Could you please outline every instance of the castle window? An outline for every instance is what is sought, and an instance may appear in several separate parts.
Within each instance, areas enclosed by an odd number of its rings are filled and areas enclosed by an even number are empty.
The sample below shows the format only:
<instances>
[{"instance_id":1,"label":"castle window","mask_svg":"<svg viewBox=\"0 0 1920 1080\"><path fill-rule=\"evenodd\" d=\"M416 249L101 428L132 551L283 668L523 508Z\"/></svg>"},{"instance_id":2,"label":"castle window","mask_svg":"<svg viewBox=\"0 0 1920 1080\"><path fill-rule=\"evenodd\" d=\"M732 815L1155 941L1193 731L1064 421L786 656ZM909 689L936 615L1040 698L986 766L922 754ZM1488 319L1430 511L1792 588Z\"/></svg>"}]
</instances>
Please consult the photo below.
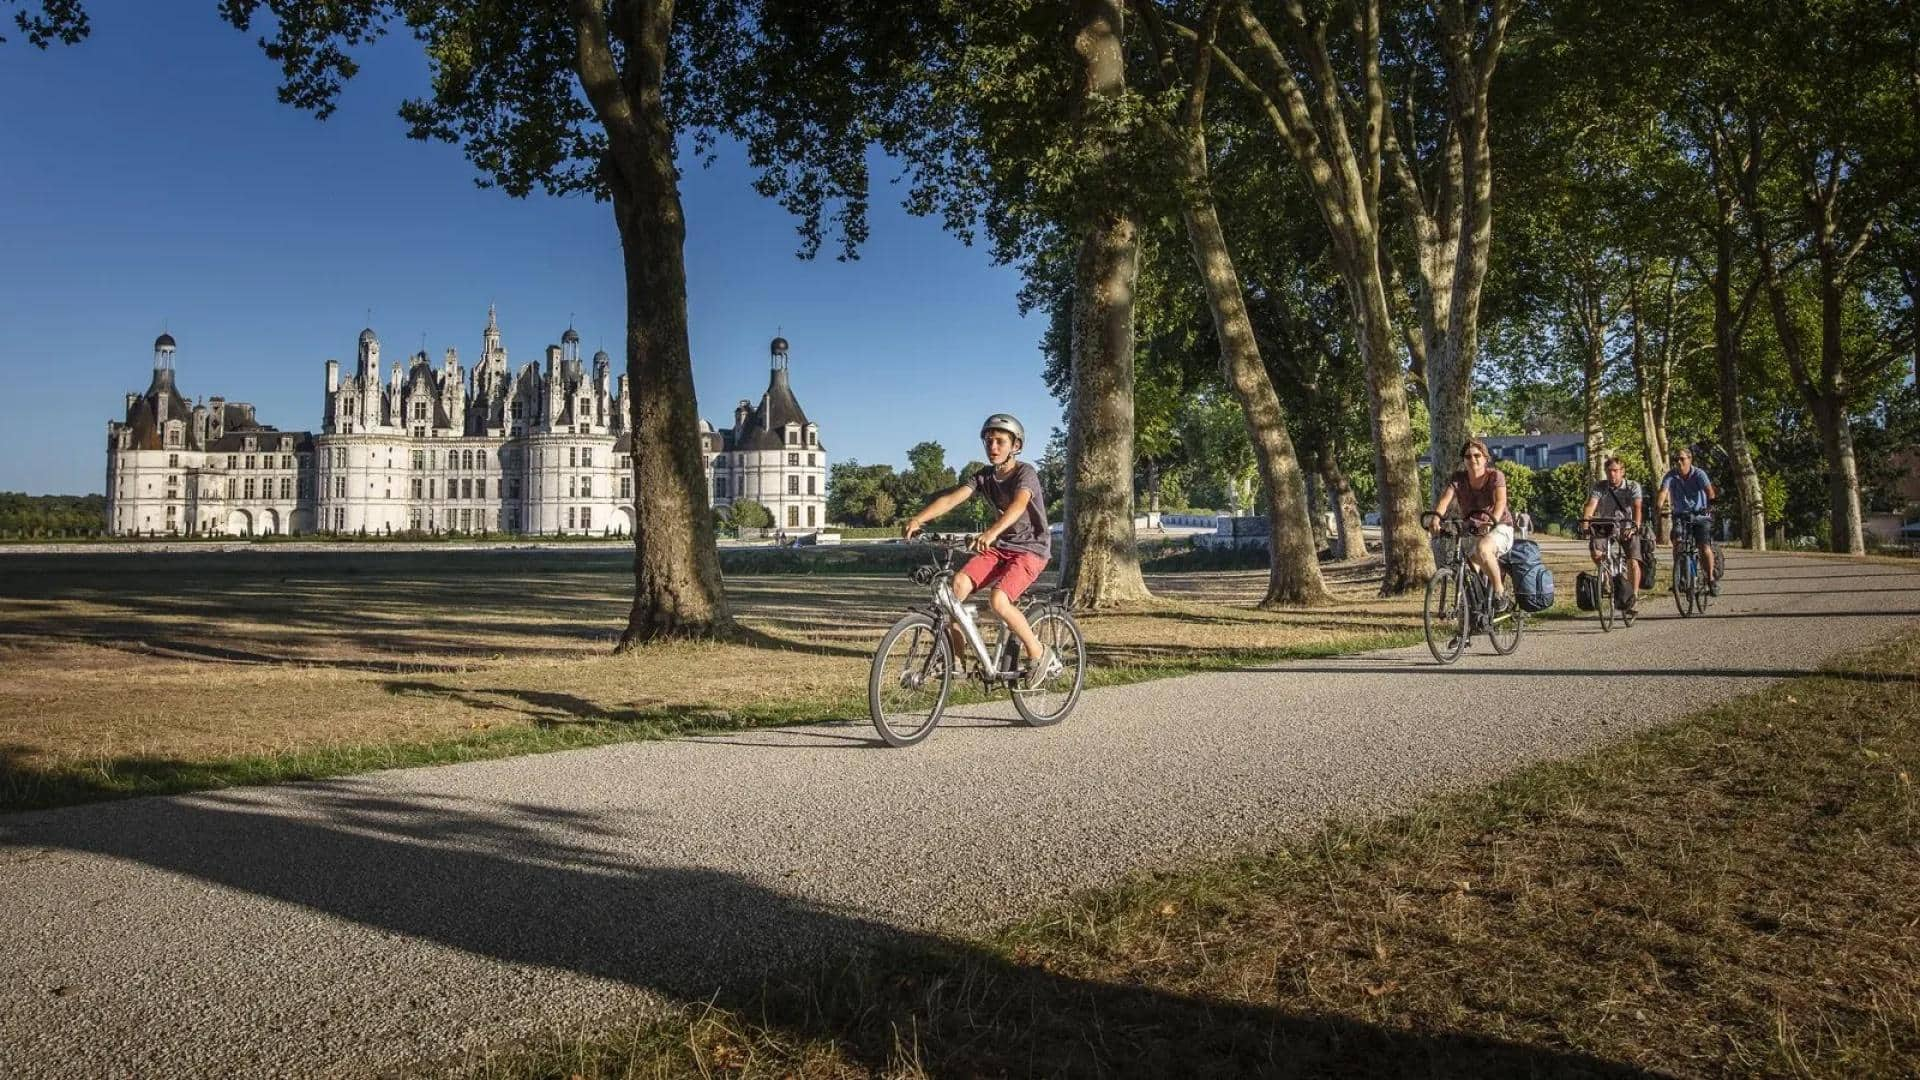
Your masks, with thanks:
<instances>
[{"instance_id":1,"label":"castle window","mask_svg":"<svg viewBox=\"0 0 1920 1080\"><path fill-rule=\"evenodd\" d=\"M718 476L713 480L714 490L713 494L715 499L726 499L729 497L728 492L728 481L726 477L722 476Z\"/></svg>"},{"instance_id":2,"label":"castle window","mask_svg":"<svg viewBox=\"0 0 1920 1080\"><path fill-rule=\"evenodd\" d=\"M414 413L414 420L426 420L426 405L424 401L415 402Z\"/></svg>"},{"instance_id":3,"label":"castle window","mask_svg":"<svg viewBox=\"0 0 1920 1080\"><path fill-rule=\"evenodd\" d=\"M423 481L416 477L412 482L412 498L419 499L423 497Z\"/></svg>"},{"instance_id":4,"label":"castle window","mask_svg":"<svg viewBox=\"0 0 1920 1080\"><path fill-rule=\"evenodd\" d=\"M580 528L587 529L591 527L591 509L583 506L580 510Z\"/></svg>"},{"instance_id":5,"label":"castle window","mask_svg":"<svg viewBox=\"0 0 1920 1080\"><path fill-rule=\"evenodd\" d=\"M812 446L817 446L817 432L813 430L809 430L807 433L807 445Z\"/></svg>"},{"instance_id":6,"label":"castle window","mask_svg":"<svg viewBox=\"0 0 1920 1080\"><path fill-rule=\"evenodd\" d=\"M512 403L510 412L511 418L516 421L523 419L523 406L521 402L516 401Z\"/></svg>"},{"instance_id":7,"label":"castle window","mask_svg":"<svg viewBox=\"0 0 1920 1080\"><path fill-rule=\"evenodd\" d=\"M295 466L293 455L289 454L282 455L281 466L282 469L293 469Z\"/></svg>"},{"instance_id":8,"label":"castle window","mask_svg":"<svg viewBox=\"0 0 1920 1080\"><path fill-rule=\"evenodd\" d=\"M476 460L478 467L484 469L486 466L486 451L483 449L476 452Z\"/></svg>"},{"instance_id":9,"label":"castle window","mask_svg":"<svg viewBox=\"0 0 1920 1080\"><path fill-rule=\"evenodd\" d=\"M625 500L631 500L631 485L632 477L623 475L620 480L620 497Z\"/></svg>"},{"instance_id":10,"label":"castle window","mask_svg":"<svg viewBox=\"0 0 1920 1080\"><path fill-rule=\"evenodd\" d=\"M343 476L337 476L335 486L335 498L346 498L346 478Z\"/></svg>"},{"instance_id":11,"label":"castle window","mask_svg":"<svg viewBox=\"0 0 1920 1080\"><path fill-rule=\"evenodd\" d=\"M472 450L462 452L462 467L468 469L474 468L474 456Z\"/></svg>"},{"instance_id":12,"label":"castle window","mask_svg":"<svg viewBox=\"0 0 1920 1080\"><path fill-rule=\"evenodd\" d=\"M246 455L245 468L249 470L253 470L257 467L255 455Z\"/></svg>"},{"instance_id":13,"label":"castle window","mask_svg":"<svg viewBox=\"0 0 1920 1080\"><path fill-rule=\"evenodd\" d=\"M482 499L486 499L486 480L482 478L475 481L476 497Z\"/></svg>"},{"instance_id":14,"label":"castle window","mask_svg":"<svg viewBox=\"0 0 1920 1080\"><path fill-rule=\"evenodd\" d=\"M175 424L169 423L166 435L166 445L170 447L176 447L180 445L181 441L181 435L179 427Z\"/></svg>"},{"instance_id":15,"label":"castle window","mask_svg":"<svg viewBox=\"0 0 1920 1080\"><path fill-rule=\"evenodd\" d=\"M411 454L411 468L414 470L423 470L425 467L425 454L423 451L415 450Z\"/></svg>"},{"instance_id":16,"label":"castle window","mask_svg":"<svg viewBox=\"0 0 1920 1080\"><path fill-rule=\"evenodd\" d=\"M421 516L419 510L413 510L410 514L410 527L412 531L416 532L420 531L421 525Z\"/></svg>"},{"instance_id":17,"label":"castle window","mask_svg":"<svg viewBox=\"0 0 1920 1080\"><path fill-rule=\"evenodd\" d=\"M424 438L426 434L426 431L424 427L416 427L414 430L414 437L419 438Z\"/></svg>"},{"instance_id":18,"label":"castle window","mask_svg":"<svg viewBox=\"0 0 1920 1080\"><path fill-rule=\"evenodd\" d=\"M817 477L810 475L807 478L807 494L812 495L817 495Z\"/></svg>"},{"instance_id":19,"label":"castle window","mask_svg":"<svg viewBox=\"0 0 1920 1080\"><path fill-rule=\"evenodd\" d=\"M168 464L169 468L175 468L179 467L179 454L169 454Z\"/></svg>"},{"instance_id":20,"label":"castle window","mask_svg":"<svg viewBox=\"0 0 1920 1080\"><path fill-rule=\"evenodd\" d=\"M575 528L575 508L569 507L567 513L567 527L571 529Z\"/></svg>"},{"instance_id":21,"label":"castle window","mask_svg":"<svg viewBox=\"0 0 1920 1080\"><path fill-rule=\"evenodd\" d=\"M230 470L237 468L238 455L227 455L226 468Z\"/></svg>"},{"instance_id":22,"label":"castle window","mask_svg":"<svg viewBox=\"0 0 1920 1080\"><path fill-rule=\"evenodd\" d=\"M437 483L435 479L429 478L428 483L428 498L433 499L437 498Z\"/></svg>"},{"instance_id":23,"label":"castle window","mask_svg":"<svg viewBox=\"0 0 1920 1080\"><path fill-rule=\"evenodd\" d=\"M229 477L227 483L227 490L226 494L228 499L232 499L237 498L238 483L235 478Z\"/></svg>"},{"instance_id":24,"label":"castle window","mask_svg":"<svg viewBox=\"0 0 1920 1080\"><path fill-rule=\"evenodd\" d=\"M816 507L810 504L806 509L806 519L808 527L812 527L817 524L816 517Z\"/></svg>"},{"instance_id":25,"label":"castle window","mask_svg":"<svg viewBox=\"0 0 1920 1080\"><path fill-rule=\"evenodd\" d=\"M472 481L469 479L464 479L460 481L460 493L458 497L469 500L472 496Z\"/></svg>"},{"instance_id":26,"label":"castle window","mask_svg":"<svg viewBox=\"0 0 1920 1080\"><path fill-rule=\"evenodd\" d=\"M816 465L816 454L809 452L807 455L807 465L811 467Z\"/></svg>"},{"instance_id":27,"label":"castle window","mask_svg":"<svg viewBox=\"0 0 1920 1080\"><path fill-rule=\"evenodd\" d=\"M787 463L789 467L797 467L799 464L799 454L796 452L789 452L787 455Z\"/></svg>"},{"instance_id":28,"label":"castle window","mask_svg":"<svg viewBox=\"0 0 1920 1080\"><path fill-rule=\"evenodd\" d=\"M580 497L589 498L592 496L592 480L591 476L584 476L580 478Z\"/></svg>"},{"instance_id":29,"label":"castle window","mask_svg":"<svg viewBox=\"0 0 1920 1080\"><path fill-rule=\"evenodd\" d=\"M786 433L786 440L788 445L799 445L799 434L797 430L789 428Z\"/></svg>"},{"instance_id":30,"label":"castle window","mask_svg":"<svg viewBox=\"0 0 1920 1080\"><path fill-rule=\"evenodd\" d=\"M787 494L792 495L799 495L799 477L796 475L787 475Z\"/></svg>"},{"instance_id":31,"label":"castle window","mask_svg":"<svg viewBox=\"0 0 1920 1080\"><path fill-rule=\"evenodd\" d=\"M580 456L580 466L589 468L592 464L592 448L582 448Z\"/></svg>"},{"instance_id":32,"label":"castle window","mask_svg":"<svg viewBox=\"0 0 1920 1080\"><path fill-rule=\"evenodd\" d=\"M796 528L799 524L799 507L791 505L787 509L787 526Z\"/></svg>"},{"instance_id":33,"label":"castle window","mask_svg":"<svg viewBox=\"0 0 1920 1080\"><path fill-rule=\"evenodd\" d=\"M283 477L280 482L280 499L285 500L293 498L293 480L289 477Z\"/></svg>"}]
</instances>

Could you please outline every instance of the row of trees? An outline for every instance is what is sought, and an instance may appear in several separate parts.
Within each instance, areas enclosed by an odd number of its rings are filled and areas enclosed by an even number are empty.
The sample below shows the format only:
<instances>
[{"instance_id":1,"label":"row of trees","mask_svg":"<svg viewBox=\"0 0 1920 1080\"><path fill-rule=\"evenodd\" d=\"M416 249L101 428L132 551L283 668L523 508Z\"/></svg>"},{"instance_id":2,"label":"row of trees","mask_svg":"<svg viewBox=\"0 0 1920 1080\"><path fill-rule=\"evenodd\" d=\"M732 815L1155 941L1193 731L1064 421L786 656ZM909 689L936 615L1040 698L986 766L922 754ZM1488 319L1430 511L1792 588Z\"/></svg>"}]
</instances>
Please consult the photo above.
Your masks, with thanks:
<instances>
[{"instance_id":1,"label":"row of trees","mask_svg":"<svg viewBox=\"0 0 1920 1080\"><path fill-rule=\"evenodd\" d=\"M460 142L486 183L510 192L589 193L609 203L625 259L637 509L634 601L623 643L730 631L696 448L676 152L733 137L761 170L758 188L796 213L807 258L831 236L851 258L865 236L868 149L876 143L905 164L910 205L1026 271L1025 304L1050 310L1049 371L1066 404L1063 582L1082 608L1127 603L1147 595L1131 536L1137 480L1152 492L1181 457L1224 446L1222 419L1237 419L1255 485L1238 471L1233 497L1265 508L1273 537L1266 604L1322 602L1310 490L1337 509L1339 541L1356 552L1360 506L1379 511L1387 593L1418 587L1433 563L1415 515L1429 497L1415 459L1430 444L1442 462L1490 413L1474 387L1485 324L1506 384L1566 385L1577 362L1583 421L1598 444L1606 387L1629 365L1646 457L1661 461L1678 432L1710 437L1728 460L1748 542L1763 542L1767 502L1753 436L1756 412L1809 415L1828 468L1835 546L1859 550L1859 478L1852 430L1914 342L1916 26L1905 6L1842 0L1809 7L1744 0L1451 0L1043 0L968 6L933 0L536 0L508 7L472 0L222 0L220 12L240 30L271 15L264 51L283 68L282 99L324 117L355 68L352 53L394 28L417 37L433 74L430 96L401 105L414 137ZM77 0L39 0L20 15L36 45L85 33Z\"/></svg>"},{"instance_id":2,"label":"row of trees","mask_svg":"<svg viewBox=\"0 0 1920 1080\"><path fill-rule=\"evenodd\" d=\"M17 492L0 492L0 536L22 537L85 536L102 534L105 526L105 499L99 495L75 496L32 496Z\"/></svg>"}]
</instances>

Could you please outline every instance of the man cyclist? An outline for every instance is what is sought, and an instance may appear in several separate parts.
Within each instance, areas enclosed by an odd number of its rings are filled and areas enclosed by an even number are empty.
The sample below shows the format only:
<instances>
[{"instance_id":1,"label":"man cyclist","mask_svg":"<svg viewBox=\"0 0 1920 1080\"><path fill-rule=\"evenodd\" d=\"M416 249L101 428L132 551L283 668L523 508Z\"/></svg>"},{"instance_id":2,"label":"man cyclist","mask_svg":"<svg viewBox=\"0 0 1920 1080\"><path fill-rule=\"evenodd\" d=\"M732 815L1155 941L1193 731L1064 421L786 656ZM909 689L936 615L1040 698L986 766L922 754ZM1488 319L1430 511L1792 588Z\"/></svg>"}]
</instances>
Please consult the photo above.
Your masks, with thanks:
<instances>
[{"instance_id":1,"label":"man cyclist","mask_svg":"<svg viewBox=\"0 0 1920 1080\"><path fill-rule=\"evenodd\" d=\"M1590 556L1597 568L1604 563L1607 550L1607 534L1610 530L1627 552L1626 565L1631 592L1622 609L1629 614L1637 612L1637 596L1640 584L1640 563L1627 543L1639 532L1643 518L1643 492L1638 482L1625 479L1625 465L1618 457L1610 456L1604 462L1605 479L1592 486L1581 514L1582 520L1595 520L1601 527L1582 526L1583 532L1590 535L1589 546Z\"/></svg>"},{"instance_id":2,"label":"man cyclist","mask_svg":"<svg viewBox=\"0 0 1920 1080\"><path fill-rule=\"evenodd\" d=\"M1671 505L1674 512L1695 515L1685 526L1676 515L1672 530L1671 538L1677 542L1683 527L1690 529L1707 578L1709 595L1719 596L1714 550L1711 541L1711 525L1707 515L1712 500L1717 498L1717 492L1705 470L1694 467L1691 449L1682 447L1673 454L1674 466L1661 481L1658 502L1659 509L1664 512Z\"/></svg>"},{"instance_id":3,"label":"man cyclist","mask_svg":"<svg viewBox=\"0 0 1920 1080\"><path fill-rule=\"evenodd\" d=\"M991 608L1018 640L1030 662L1025 681L1027 689L1037 689L1064 668L1052 649L1040 644L1016 602L1045 568L1050 557L1050 534L1043 489L1035 466L1016 459L1024 443L1024 428L1014 416L997 412L983 422L980 435L989 464L937 496L905 523L904 536L912 540L926 524L979 494L999 512L995 520L969 543L975 554L954 576L951 587L956 600L963 601L977 588L988 588Z\"/></svg>"}]
</instances>

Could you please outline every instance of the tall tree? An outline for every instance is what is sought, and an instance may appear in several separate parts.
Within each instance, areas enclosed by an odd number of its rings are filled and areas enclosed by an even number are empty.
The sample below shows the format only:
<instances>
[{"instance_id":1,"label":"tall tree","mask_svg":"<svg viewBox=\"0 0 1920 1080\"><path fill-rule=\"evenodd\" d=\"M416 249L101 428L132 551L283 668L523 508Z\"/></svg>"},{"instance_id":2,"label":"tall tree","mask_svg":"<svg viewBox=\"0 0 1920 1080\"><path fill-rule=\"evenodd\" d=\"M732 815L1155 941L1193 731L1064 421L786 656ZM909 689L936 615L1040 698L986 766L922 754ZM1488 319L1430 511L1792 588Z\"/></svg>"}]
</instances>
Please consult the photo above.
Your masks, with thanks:
<instances>
[{"instance_id":1,"label":"tall tree","mask_svg":"<svg viewBox=\"0 0 1920 1080\"><path fill-rule=\"evenodd\" d=\"M1191 65L1183 71L1154 0L1135 0L1150 27L1164 89L1182 94L1178 116L1165 121L1165 138L1181 188L1180 214L1213 320L1224 380L1241 409L1268 501L1270 565L1269 582L1263 605L1317 604L1331 599L1319 570L1305 482L1289 429L1287 416L1264 363L1247 309L1246 294L1223 229L1213 193L1207 147L1205 116L1222 3L1208 2L1190 48Z\"/></svg>"},{"instance_id":2,"label":"tall tree","mask_svg":"<svg viewBox=\"0 0 1920 1080\"><path fill-rule=\"evenodd\" d=\"M1080 78L1073 92L1073 127L1090 166L1081 183L1094 197L1081 199L1072 225L1078 233L1072 308L1072 382L1068 402L1067 486L1064 506L1062 583L1074 608L1095 609L1135 603L1148 597L1135 542L1133 506L1134 448L1134 297L1140 259L1139 212L1124 186L1111 181L1129 130L1124 0L1073 0L1069 29Z\"/></svg>"},{"instance_id":3,"label":"tall tree","mask_svg":"<svg viewBox=\"0 0 1920 1080\"><path fill-rule=\"evenodd\" d=\"M675 139L738 50L735 41L757 34L741 7L727 0L554 0L503 6L486 0L349 0L319 5L303 0L221 0L222 15L244 32L262 10L272 15L272 33L260 45L282 69L281 100L325 118L357 66L350 54L401 24L421 41L433 76L431 95L401 105L413 137L458 142L489 184L521 197L538 187L555 194L586 192L611 203L626 276L626 364L631 386L635 514L635 592L621 648L659 639L728 634L734 627L721 584L697 435L699 424L688 343L684 250L686 231L678 184Z\"/></svg>"}]
</instances>

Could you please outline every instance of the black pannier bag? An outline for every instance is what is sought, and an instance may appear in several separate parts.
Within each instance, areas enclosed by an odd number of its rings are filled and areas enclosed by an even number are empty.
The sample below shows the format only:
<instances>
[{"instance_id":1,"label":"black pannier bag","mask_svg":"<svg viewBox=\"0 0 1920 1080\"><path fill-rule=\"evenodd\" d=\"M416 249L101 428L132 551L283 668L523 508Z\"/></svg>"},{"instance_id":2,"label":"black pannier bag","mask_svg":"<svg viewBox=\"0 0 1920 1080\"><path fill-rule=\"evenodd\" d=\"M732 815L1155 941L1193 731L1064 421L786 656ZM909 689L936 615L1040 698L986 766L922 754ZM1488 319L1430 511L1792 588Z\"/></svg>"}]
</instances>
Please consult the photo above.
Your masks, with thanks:
<instances>
[{"instance_id":1,"label":"black pannier bag","mask_svg":"<svg viewBox=\"0 0 1920 1080\"><path fill-rule=\"evenodd\" d=\"M1576 605L1580 611L1595 611L1598 605L1598 578L1594 573L1583 571L1576 576Z\"/></svg>"}]
</instances>

